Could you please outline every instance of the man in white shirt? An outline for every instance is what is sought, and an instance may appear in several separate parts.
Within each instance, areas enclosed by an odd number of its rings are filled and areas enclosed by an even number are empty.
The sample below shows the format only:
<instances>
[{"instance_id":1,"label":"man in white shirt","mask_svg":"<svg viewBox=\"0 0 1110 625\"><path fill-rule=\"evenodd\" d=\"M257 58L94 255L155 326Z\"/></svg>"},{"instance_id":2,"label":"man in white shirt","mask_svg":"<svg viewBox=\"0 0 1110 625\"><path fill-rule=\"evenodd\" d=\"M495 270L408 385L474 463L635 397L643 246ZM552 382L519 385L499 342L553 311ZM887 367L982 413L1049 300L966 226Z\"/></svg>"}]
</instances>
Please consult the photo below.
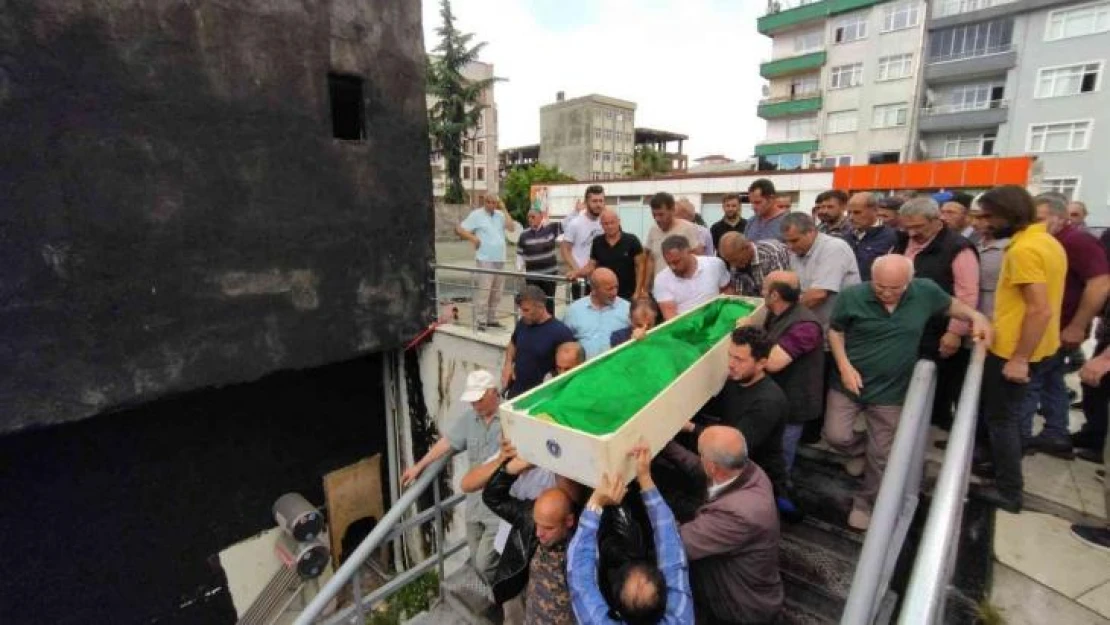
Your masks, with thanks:
<instances>
[{"instance_id":1,"label":"man in white shirt","mask_svg":"<svg viewBox=\"0 0 1110 625\"><path fill-rule=\"evenodd\" d=\"M563 239L560 245L562 257L568 267L568 277L577 274L589 261L593 239L603 233L600 217L605 208L604 188L600 185L590 185L585 192L586 210L572 221L564 224ZM573 299L578 299L589 293L589 289L583 283L576 281L571 286Z\"/></svg>"},{"instance_id":2,"label":"man in white shirt","mask_svg":"<svg viewBox=\"0 0 1110 625\"><path fill-rule=\"evenodd\" d=\"M647 276L656 276L666 268L666 263L662 255L661 247L662 241L672 235L680 235L684 237L695 254L701 254L705 252L700 242L699 233L692 223L678 218L675 213L675 199L670 193L661 192L654 195L649 202L655 224L649 230L645 244L649 254Z\"/></svg>"},{"instance_id":3,"label":"man in white shirt","mask_svg":"<svg viewBox=\"0 0 1110 625\"><path fill-rule=\"evenodd\" d=\"M686 238L680 235L672 235L663 240L661 248L667 267L656 276L653 294L665 319L670 319L699 305L715 297L719 294L730 290L731 275L721 258L695 255Z\"/></svg>"}]
</instances>

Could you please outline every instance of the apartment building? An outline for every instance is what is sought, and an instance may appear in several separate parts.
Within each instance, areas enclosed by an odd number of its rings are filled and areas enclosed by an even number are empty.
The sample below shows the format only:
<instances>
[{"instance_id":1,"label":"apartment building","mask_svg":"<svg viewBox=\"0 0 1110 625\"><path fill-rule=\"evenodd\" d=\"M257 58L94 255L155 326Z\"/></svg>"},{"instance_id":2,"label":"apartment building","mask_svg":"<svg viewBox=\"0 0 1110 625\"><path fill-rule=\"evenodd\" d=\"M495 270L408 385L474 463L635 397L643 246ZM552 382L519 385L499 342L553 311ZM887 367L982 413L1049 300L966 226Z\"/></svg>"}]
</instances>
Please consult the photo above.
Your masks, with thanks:
<instances>
[{"instance_id":1,"label":"apartment building","mask_svg":"<svg viewBox=\"0 0 1110 625\"><path fill-rule=\"evenodd\" d=\"M928 25L927 57L924 72L925 98L920 120L919 158L935 159L1030 154L1038 157L1039 189L1058 191L1088 204L1091 223L1110 226L1110 185L1104 164L1110 156L1110 96L1103 87L1107 59L1110 55L1110 0L1087 1L1045 0L934 0Z\"/></svg>"},{"instance_id":2,"label":"apartment building","mask_svg":"<svg viewBox=\"0 0 1110 625\"><path fill-rule=\"evenodd\" d=\"M766 139L755 147L761 170L905 162L912 152L915 114L921 86L918 78L927 8L925 0L802 0L784 8L780 2L773 2L769 13L758 21L758 31L773 38L772 59L760 66L760 74L769 81L757 114L768 121Z\"/></svg>"},{"instance_id":3,"label":"apartment building","mask_svg":"<svg viewBox=\"0 0 1110 625\"><path fill-rule=\"evenodd\" d=\"M556 166L565 173L580 181L617 179L625 176L632 167L635 138L634 119L636 104L625 100L594 94L567 100L563 91L557 93L556 102L540 107L540 141L539 160L544 164Z\"/></svg>"},{"instance_id":4,"label":"apartment building","mask_svg":"<svg viewBox=\"0 0 1110 625\"><path fill-rule=\"evenodd\" d=\"M498 195L500 182L498 157L497 110L494 89L492 85L481 94L481 102L486 105L476 127L463 142L463 157L461 169L461 178L470 206L479 206L484 202L486 195ZM446 164L442 156L433 155L431 162L434 198L442 199L446 189ZM464 67L463 76L469 80L480 80L494 77L493 64L481 62L474 62ZM428 102L429 108L433 101L430 96Z\"/></svg>"}]
</instances>

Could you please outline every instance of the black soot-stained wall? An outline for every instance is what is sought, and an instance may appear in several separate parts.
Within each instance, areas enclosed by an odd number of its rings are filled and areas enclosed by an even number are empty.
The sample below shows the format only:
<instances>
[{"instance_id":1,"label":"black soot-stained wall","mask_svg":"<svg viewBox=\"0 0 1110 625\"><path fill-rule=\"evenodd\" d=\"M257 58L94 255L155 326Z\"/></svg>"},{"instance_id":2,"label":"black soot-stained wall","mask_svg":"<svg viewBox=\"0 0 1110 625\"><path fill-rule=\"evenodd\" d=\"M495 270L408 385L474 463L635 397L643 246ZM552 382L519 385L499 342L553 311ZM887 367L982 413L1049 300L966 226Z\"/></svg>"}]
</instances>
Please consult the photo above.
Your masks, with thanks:
<instances>
[{"instance_id":1,"label":"black soot-stained wall","mask_svg":"<svg viewBox=\"0 0 1110 625\"><path fill-rule=\"evenodd\" d=\"M310 368L397 347L425 326L432 309L427 278L433 238L420 3L401 0L0 0L0 415L0 433L68 422L186 390L253 380L277 370Z\"/></svg>"}]
</instances>

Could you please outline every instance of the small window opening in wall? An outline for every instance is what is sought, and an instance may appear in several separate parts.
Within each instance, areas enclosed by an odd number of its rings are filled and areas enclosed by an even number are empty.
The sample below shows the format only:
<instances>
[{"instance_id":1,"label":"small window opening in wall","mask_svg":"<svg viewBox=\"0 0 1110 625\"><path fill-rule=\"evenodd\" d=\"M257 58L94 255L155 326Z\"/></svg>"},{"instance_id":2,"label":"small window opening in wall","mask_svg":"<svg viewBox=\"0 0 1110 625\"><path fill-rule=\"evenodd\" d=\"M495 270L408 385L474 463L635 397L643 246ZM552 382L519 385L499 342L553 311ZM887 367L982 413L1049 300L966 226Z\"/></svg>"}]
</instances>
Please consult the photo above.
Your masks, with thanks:
<instances>
[{"instance_id":1,"label":"small window opening in wall","mask_svg":"<svg viewBox=\"0 0 1110 625\"><path fill-rule=\"evenodd\" d=\"M334 138L345 140L361 141L366 139L363 92L363 79L359 76L329 73L328 79L333 134Z\"/></svg>"}]
</instances>

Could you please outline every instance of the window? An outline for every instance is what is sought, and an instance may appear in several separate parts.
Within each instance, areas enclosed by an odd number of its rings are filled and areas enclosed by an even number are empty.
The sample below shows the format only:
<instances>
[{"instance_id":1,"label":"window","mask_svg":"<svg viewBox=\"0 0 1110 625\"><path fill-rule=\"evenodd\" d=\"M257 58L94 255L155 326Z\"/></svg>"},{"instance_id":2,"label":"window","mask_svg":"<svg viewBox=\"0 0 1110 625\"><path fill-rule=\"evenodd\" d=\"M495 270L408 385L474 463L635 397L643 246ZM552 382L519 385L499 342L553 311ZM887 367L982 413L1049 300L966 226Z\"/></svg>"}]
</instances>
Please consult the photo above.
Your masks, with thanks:
<instances>
[{"instance_id":1,"label":"window","mask_svg":"<svg viewBox=\"0 0 1110 625\"><path fill-rule=\"evenodd\" d=\"M831 134L857 131L858 121L858 110L846 110L848 111L829 112L826 117L826 132Z\"/></svg>"},{"instance_id":2,"label":"window","mask_svg":"<svg viewBox=\"0 0 1110 625\"><path fill-rule=\"evenodd\" d=\"M328 73L329 98L331 111L333 138L344 140L363 141L366 137L363 91L363 79L359 76Z\"/></svg>"},{"instance_id":3,"label":"window","mask_svg":"<svg viewBox=\"0 0 1110 625\"><path fill-rule=\"evenodd\" d=\"M863 81L863 63L852 64L834 67L830 70L830 89L837 89L853 87L861 85Z\"/></svg>"},{"instance_id":4,"label":"window","mask_svg":"<svg viewBox=\"0 0 1110 625\"><path fill-rule=\"evenodd\" d=\"M831 168L839 166L844 166L851 165L852 159L851 155L841 155L839 156L828 156L823 158L821 164L822 168Z\"/></svg>"},{"instance_id":5,"label":"window","mask_svg":"<svg viewBox=\"0 0 1110 625\"><path fill-rule=\"evenodd\" d=\"M904 103L880 105L873 107L873 113L872 128L885 128L905 126L907 122L908 114L908 104Z\"/></svg>"},{"instance_id":6,"label":"window","mask_svg":"<svg viewBox=\"0 0 1110 625\"><path fill-rule=\"evenodd\" d=\"M603 153L602 158L603 162L610 162L612 158L612 154L608 152L604 152L606 153Z\"/></svg>"},{"instance_id":7,"label":"window","mask_svg":"<svg viewBox=\"0 0 1110 625\"><path fill-rule=\"evenodd\" d=\"M484 113L477 118L476 127L477 130L482 130L484 127Z\"/></svg>"},{"instance_id":8,"label":"window","mask_svg":"<svg viewBox=\"0 0 1110 625\"><path fill-rule=\"evenodd\" d=\"M863 39L866 37L867 24L865 16L857 15L845 18L837 22L834 31L834 39L835 43L846 43Z\"/></svg>"},{"instance_id":9,"label":"window","mask_svg":"<svg viewBox=\"0 0 1110 625\"><path fill-rule=\"evenodd\" d=\"M942 103L933 113L951 113L975 110L984 110L990 108L997 108L1001 103L1004 92L1004 85L1000 83L976 83L957 86L942 95Z\"/></svg>"},{"instance_id":10,"label":"window","mask_svg":"<svg viewBox=\"0 0 1110 625\"><path fill-rule=\"evenodd\" d=\"M877 81L892 80L909 77L912 73L912 67L913 53L904 54L882 57L879 59Z\"/></svg>"},{"instance_id":11,"label":"window","mask_svg":"<svg viewBox=\"0 0 1110 625\"><path fill-rule=\"evenodd\" d=\"M820 87L820 76L817 74L796 76L791 79L790 94L791 98L803 97L809 95L817 94Z\"/></svg>"},{"instance_id":12,"label":"window","mask_svg":"<svg viewBox=\"0 0 1110 625\"><path fill-rule=\"evenodd\" d=\"M594 150L593 153L593 159L595 162L599 162L601 158L601 152L598 150Z\"/></svg>"},{"instance_id":13,"label":"window","mask_svg":"<svg viewBox=\"0 0 1110 625\"><path fill-rule=\"evenodd\" d=\"M485 155L485 142L479 139L476 143L476 155Z\"/></svg>"},{"instance_id":14,"label":"window","mask_svg":"<svg viewBox=\"0 0 1110 625\"><path fill-rule=\"evenodd\" d=\"M608 129L604 131L604 137L606 141L612 140L614 135L614 131Z\"/></svg>"},{"instance_id":15,"label":"window","mask_svg":"<svg viewBox=\"0 0 1110 625\"><path fill-rule=\"evenodd\" d=\"M468 165L464 165L462 168L462 179L471 179L471 167Z\"/></svg>"},{"instance_id":16,"label":"window","mask_svg":"<svg viewBox=\"0 0 1110 625\"><path fill-rule=\"evenodd\" d=\"M794 54L803 54L819 50L824 47L824 28L818 30L814 30L796 35L793 40Z\"/></svg>"},{"instance_id":17,"label":"window","mask_svg":"<svg viewBox=\"0 0 1110 625\"><path fill-rule=\"evenodd\" d=\"M595 140L599 140L602 139L602 130L599 128L595 128L594 131L594 136Z\"/></svg>"},{"instance_id":18,"label":"window","mask_svg":"<svg viewBox=\"0 0 1110 625\"><path fill-rule=\"evenodd\" d=\"M962 25L942 30L933 31L929 36L929 62L942 62L1006 52L1012 48L1013 26L1013 18Z\"/></svg>"},{"instance_id":19,"label":"window","mask_svg":"<svg viewBox=\"0 0 1110 625\"><path fill-rule=\"evenodd\" d=\"M888 152L870 152L868 158L868 164L882 164L899 163L900 153L896 151L890 151Z\"/></svg>"},{"instance_id":20,"label":"window","mask_svg":"<svg viewBox=\"0 0 1110 625\"><path fill-rule=\"evenodd\" d=\"M909 2L900 3L886 6L884 13L884 19L883 32L887 32L909 28L913 27L918 25L920 18L920 7L916 0L912 0Z\"/></svg>"},{"instance_id":21,"label":"window","mask_svg":"<svg viewBox=\"0 0 1110 625\"><path fill-rule=\"evenodd\" d=\"M1099 87L1102 62L1095 62L1078 65L1060 67L1044 68L1039 71L1035 97L1040 98L1047 98L1067 96L1097 91Z\"/></svg>"},{"instance_id":22,"label":"window","mask_svg":"<svg viewBox=\"0 0 1110 625\"><path fill-rule=\"evenodd\" d=\"M1027 147L1027 151L1035 153L1085 150L1088 146L1092 122L1088 121L1068 122L1030 125Z\"/></svg>"},{"instance_id":23,"label":"window","mask_svg":"<svg viewBox=\"0 0 1110 625\"><path fill-rule=\"evenodd\" d=\"M612 110L607 110L605 113L606 118L610 120L614 119L616 113Z\"/></svg>"},{"instance_id":24,"label":"window","mask_svg":"<svg viewBox=\"0 0 1110 625\"><path fill-rule=\"evenodd\" d=\"M808 139L813 138L816 134L816 117L789 119L786 124L787 140L793 140Z\"/></svg>"},{"instance_id":25,"label":"window","mask_svg":"<svg viewBox=\"0 0 1110 625\"><path fill-rule=\"evenodd\" d=\"M1077 197L1080 184L1080 177L1053 177L1042 179L1041 188L1041 192L1055 192L1065 195L1069 200L1073 200Z\"/></svg>"},{"instance_id":26,"label":"window","mask_svg":"<svg viewBox=\"0 0 1110 625\"><path fill-rule=\"evenodd\" d=\"M764 156L759 157L759 168L761 171L782 170L793 170L800 169L806 156L805 154L796 153L794 154L784 154Z\"/></svg>"},{"instance_id":27,"label":"window","mask_svg":"<svg viewBox=\"0 0 1110 625\"><path fill-rule=\"evenodd\" d=\"M996 136L994 132L980 134L964 135L949 135L945 137L943 158L963 158L979 156L989 156L993 153Z\"/></svg>"},{"instance_id":28,"label":"window","mask_svg":"<svg viewBox=\"0 0 1110 625\"><path fill-rule=\"evenodd\" d=\"M475 167L475 181L485 181L485 167Z\"/></svg>"},{"instance_id":29,"label":"window","mask_svg":"<svg viewBox=\"0 0 1110 625\"><path fill-rule=\"evenodd\" d=\"M1102 1L1067 9L1050 12L1046 27L1045 41L1052 41L1110 31L1110 1Z\"/></svg>"}]
</instances>

